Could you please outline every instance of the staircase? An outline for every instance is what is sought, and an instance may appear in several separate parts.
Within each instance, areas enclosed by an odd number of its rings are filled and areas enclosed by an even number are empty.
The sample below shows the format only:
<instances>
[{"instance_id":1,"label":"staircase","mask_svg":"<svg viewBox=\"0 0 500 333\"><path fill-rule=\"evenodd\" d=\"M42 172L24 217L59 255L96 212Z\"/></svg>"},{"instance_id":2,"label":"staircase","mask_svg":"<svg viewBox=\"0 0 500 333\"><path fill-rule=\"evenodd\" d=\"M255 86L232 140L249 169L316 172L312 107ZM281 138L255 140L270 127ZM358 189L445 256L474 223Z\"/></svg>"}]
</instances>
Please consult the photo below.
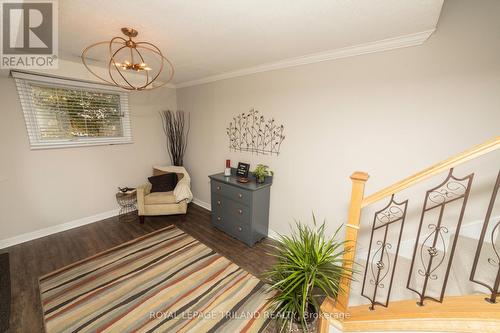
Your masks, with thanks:
<instances>
[{"instance_id":1,"label":"staircase","mask_svg":"<svg viewBox=\"0 0 500 333\"><path fill-rule=\"evenodd\" d=\"M359 271L353 277L353 281L343 280L344 293L335 300L328 298L322 303L319 324L319 332L425 331L430 332L500 332L500 282L500 201L497 197L500 186L500 170L489 186L479 181L477 186L483 192L488 189L488 204L481 220L469 221L467 206L478 196L470 195L475 190L474 172L466 174L453 170L458 166L500 149L500 136L435 165L369 196L364 197L364 186L369 177L366 173L356 172L351 177L353 184L345 239L356 244L356 249L345 256L344 265ZM406 189L421 184L427 179L435 184L423 194L417 221L415 221L415 200L404 198ZM387 205L371 214L369 223L361 223L363 210L379 201ZM361 227L365 236L369 234L369 239L357 238ZM446 178L440 173L448 171Z\"/></svg>"},{"instance_id":2,"label":"staircase","mask_svg":"<svg viewBox=\"0 0 500 333\"><path fill-rule=\"evenodd\" d=\"M471 282L469 277L474 261L474 256L478 243L482 224L476 222L463 227L461 231L463 235L459 235L457 242L458 246L455 254L454 265L452 265L445 294L447 296L456 296L478 294L487 294L489 291L484 286ZM414 245L414 240L410 239L411 240L402 242L397 262L395 279L399 280L403 280L407 279L411 264L411 251ZM395 283L391 291L391 301L408 300L413 298L413 293L406 288L405 284ZM350 306L364 305L369 306L370 302L359 293L351 293L349 299ZM366 266L367 251L357 251L354 267L364 270ZM491 240L485 240L485 243L483 256L490 258L495 257L495 253L491 244ZM478 271L477 277L483 281L494 273L489 269ZM362 281L358 278L351 283L351 290L362 290ZM444 255L443 251L439 251L438 257ZM450 239L454 238L455 234L451 234ZM416 283L413 275L412 283ZM436 289L429 290L436 293ZM500 238L497 238L497 242L500 242ZM390 255L394 256L394 251ZM449 242L447 246L449 249Z\"/></svg>"}]
</instances>

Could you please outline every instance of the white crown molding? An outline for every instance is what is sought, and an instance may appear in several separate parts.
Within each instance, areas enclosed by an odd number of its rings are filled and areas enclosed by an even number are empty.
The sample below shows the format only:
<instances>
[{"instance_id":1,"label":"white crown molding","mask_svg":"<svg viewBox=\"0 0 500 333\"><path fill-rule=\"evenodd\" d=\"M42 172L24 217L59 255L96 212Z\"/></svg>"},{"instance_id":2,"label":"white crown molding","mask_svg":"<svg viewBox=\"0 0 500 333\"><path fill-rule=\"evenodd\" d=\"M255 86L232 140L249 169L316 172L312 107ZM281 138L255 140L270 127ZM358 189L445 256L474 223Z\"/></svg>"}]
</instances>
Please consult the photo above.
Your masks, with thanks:
<instances>
[{"instance_id":1,"label":"white crown molding","mask_svg":"<svg viewBox=\"0 0 500 333\"><path fill-rule=\"evenodd\" d=\"M164 87L162 88L168 88L175 89L176 87L176 85L172 83L168 83L160 87L160 88ZM152 89L145 89L145 91L152 90L158 88L157 85L153 85ZM162 84L161 82L158 84Z\"/></svg>"},{"instance_id":2,"label":"white crown molding","mask_svg":"<svg viewBox=\"0 0 500 333\"><path fill-rule=\"evenodd\" d=\"M83 67L81 67L82 63L81 57L75 55L62 53L59 58L59 69L55 70L51 69L32 69L20 72L40 74L51 76L62 79L76 80L80 80L85 82L98 84L106 86L115 87L115 86L105 82L97 78ZM157 86L165 83L160 78L151 85L143 91L149 91L159 87ZM97 71L107 70L107 68L101 65L91 64L89 66ZM174 89L176 88L175 84L169 82L161 87ZM3 72L8 75L11 70L0 70L0 76ZM116 88L120 91L131 92L135 92L117 87ZM136 75L133 72L132 75Z\"/></svg>"},{"instance_id":3,"label":"white crown molding","mask_svg":"<svg viewBox=\"0 0 500 333\"><path fill-rule=\"evenodd\" d=\"M276 70L290 67L310 64L337 59L356 56L371 53L391 50L401 48L420 45L424 43L436 29L432 29L426 31L410 34L392 38L341 48L331 50L299 57L291 58L276 62L256 66L244 69L224 73L190 81L182 82L174 85L177 88L181 88L204 84L221 80L249 75L257 73Z\"/></svg>"},{"instance_id":4,"label":"white crown molding","mask_svg":"<svg viewBox=\"0 0 500 333\"><path fill-rule=\"evenodd\" d=\"M65 223L52 226L42 229L8 238L6 239L0 240L0 249L1 249L19 244L32 240L43 237L53 234L71 229L88 224L96 222L118 215L120 209L115 209L109 211L67 222Z\"/></svg>"}]
</instances>

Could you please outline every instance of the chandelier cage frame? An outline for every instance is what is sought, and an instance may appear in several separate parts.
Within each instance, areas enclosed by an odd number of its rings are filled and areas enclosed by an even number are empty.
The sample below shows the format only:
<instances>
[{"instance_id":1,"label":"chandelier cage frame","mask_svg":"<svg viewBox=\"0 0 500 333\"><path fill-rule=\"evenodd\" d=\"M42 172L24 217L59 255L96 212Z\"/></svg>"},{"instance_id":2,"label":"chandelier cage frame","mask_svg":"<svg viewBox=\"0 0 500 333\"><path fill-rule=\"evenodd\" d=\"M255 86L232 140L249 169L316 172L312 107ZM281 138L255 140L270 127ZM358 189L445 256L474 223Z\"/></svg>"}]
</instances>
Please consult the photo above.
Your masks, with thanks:
<instances>
[{"instance_id":1,"label":"chandelier cage frame","mask_svg":"<svg viewBox=\"0 0 500 333\"><path fill-rule=\"evenodd\" d=\"M135 29L129 28L122 28L122 33L128 37L128 40L120 36L114 37L111 40L98 42L90 45L84 49L81 56L83 64L89 72L99 79L107 83L124 89L133 91L150 90L164 86L172 80L175 72L174 66L168 58L166 58L158 47L152 43L145 41L137 42L131 39L135 37L139 34ZM89 51L97 46L108 44L109 56L109 60L107 63L107 71L109 78L106 78L92 70L87 62L87 55ZM155 75L150 75L149 71L153 69L147 67L143 54L138 50L152 52L161 60L159 69ZM145 83L141 85L133 85L123 72L131 69L135 72L145 71ZM127 60L124 65L116 61L116 57L122 50L126 50L126 48L130 49L130 64ZM158 78L165 68L168 67L169 73L169 78L158 85L152 85ZM140 59L141 64L134 64L134 51L136 56ZM113 74L113 68L120 75ZM124 84L119 82L119 76L124 82ZM123 66L130 66L126 70ZM117 46L119 46L116 50L113 48Z\"/></svg>"}]
</instances>

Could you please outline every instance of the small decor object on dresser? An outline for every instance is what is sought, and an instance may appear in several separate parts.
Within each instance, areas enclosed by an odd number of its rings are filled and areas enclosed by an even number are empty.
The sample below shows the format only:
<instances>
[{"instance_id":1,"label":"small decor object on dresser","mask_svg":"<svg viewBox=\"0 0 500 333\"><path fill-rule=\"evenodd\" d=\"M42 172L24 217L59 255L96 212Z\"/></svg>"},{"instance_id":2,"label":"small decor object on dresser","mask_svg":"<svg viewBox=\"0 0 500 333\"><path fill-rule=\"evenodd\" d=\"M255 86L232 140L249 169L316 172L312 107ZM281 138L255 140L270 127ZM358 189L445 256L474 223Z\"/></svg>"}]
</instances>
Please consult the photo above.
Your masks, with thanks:
<instances>
[{"instance_id":1,"label":"small decor object on dresser","mask_svg":"<svg viewBox=\"0 0 500 333\"><path fill-rule=\"evenodd\" d=\"M250 170L250 164L239 162L238 165L238 167L236 171L236 175L241 178L248 178L249 168Z\"/></svg>"},{"instance_id":2,"label":"small decor object on dresser","mask_svg":"<svg viewBox=\"0 0 500 333\"><path fill-rule=\"evenodd\" d=\"M226 161L226 166L224 171L224 175L229 177L230 175L231 177L231 162L228 158Z\"/></svg>"},{"instance_id":3,"label":"small decor object on dresser","mask_svg":"<svg viewBox=\"0 0 500 333\"><path fill-rule=\"evenodd\" d=\"M251 181L247 183L241 183L238 181L237 170L233 168L232 176L227 177L222 173L209 176L211 180L211 189L212 225L219 229L251 246L268 235L268 227L270 196L270 190L272 183L272 177L266 177L265 182L261 184Z\"/></svg>"},{"instance_id":4,"label":"small decor object on dresser","mask_svg":"<svg viewBox=\"0 0 500 333\"><path fill-rule=\"evenodd\" d=\"M272 176L274 175L274 172L268 169L270 168L266 165L260 164L258 164L256 168L253 172L254 175L257 183L264 183L265 181L265 177Z\"/></svg>"}]
</instances>

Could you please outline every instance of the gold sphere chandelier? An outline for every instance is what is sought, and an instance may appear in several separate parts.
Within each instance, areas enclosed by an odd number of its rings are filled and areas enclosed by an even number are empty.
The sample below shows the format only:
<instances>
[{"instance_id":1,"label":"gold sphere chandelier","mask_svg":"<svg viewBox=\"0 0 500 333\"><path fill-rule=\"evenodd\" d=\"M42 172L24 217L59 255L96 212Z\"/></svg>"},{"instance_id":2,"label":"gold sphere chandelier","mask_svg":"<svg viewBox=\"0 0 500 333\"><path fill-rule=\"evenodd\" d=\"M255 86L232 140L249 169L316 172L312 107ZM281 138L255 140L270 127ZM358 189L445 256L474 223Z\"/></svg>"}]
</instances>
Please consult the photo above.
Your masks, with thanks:
<instances>
[{"instance_id":1,"label":"gold sphere chandelier","mask_svg":"<svg viewBox=\"0 0 500 333\"><path fill-rule=\"evenodd\" d=\"M127 90L141 90L158 88L165 85L172 80L174 73L174 68L172 64L163 54L158 47L151 43L142 41L138 42L133 40L138 34L137 30L130 28L122 28L121 31L127 38L119 37L115 37L108 41L99 42L91 45L84 49L81 56L84 65L88 71L101 80ZM109 59L105 59L107 75L98 74L95 69L91 68L88 63L90 51L107 44L109 48ZM153 85L162 73L168 70L168 74L167 78L161 78L161 83Z\"/></svg>"}]
</instances>

